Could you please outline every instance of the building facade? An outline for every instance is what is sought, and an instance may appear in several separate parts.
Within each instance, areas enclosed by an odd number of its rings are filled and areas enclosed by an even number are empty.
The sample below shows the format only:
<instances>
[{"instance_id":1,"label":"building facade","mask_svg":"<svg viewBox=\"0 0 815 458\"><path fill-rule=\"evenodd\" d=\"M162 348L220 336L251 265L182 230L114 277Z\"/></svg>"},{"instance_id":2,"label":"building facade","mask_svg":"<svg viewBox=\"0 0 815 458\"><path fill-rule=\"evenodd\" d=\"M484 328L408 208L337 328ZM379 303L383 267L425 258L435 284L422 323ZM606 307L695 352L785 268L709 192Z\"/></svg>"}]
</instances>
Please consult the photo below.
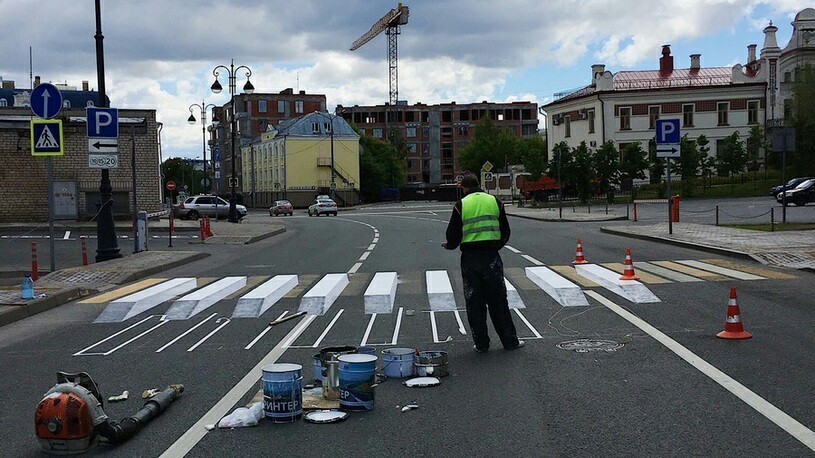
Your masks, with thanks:
<instances>
[{"instance_id":1,"label":"building facade","mask_svg":"<svg viewBox=\"0 0 815 458\"><path fill-rule=\"evenodd\" d=\"M341 205L353 205L359 202L360 171L359 166L359 136L343 118L324 112L314 112L284 122L270 128L242 149L243 180L241 189L244 195L244 202L254 207L269 207L274 200L289 199L296 207L303 207L312 203L318 194L331 194L331 168L333 155L335 194L336 200Z\"/></svg>"},{"instance_id":2,"label":"building facade","mask_svg":"<svg viewBox=\"0 0 815 458\"><path fill-rule=\"evenodd\" d=\"M0 114L0 154L5 160L0 172L0 193L6 197L0 204L0 222L42 222L48 219L48 195L45 157L31 156L30 131L30 120L32 116L29 103L30 89L16 89L12 81L3 81L4 89L0 90ZM98 210L101 170L88 168L88 146L85 108L94 104L99 99L96 91L80 90L62 85L61 90L63 97L63 108L56 118L63 121L64 156L53 156L53 170L56 219L91 220ZM109 170L114 200L114 215L124 217L132 216L132 197L131 150L135 143L136 169L136 193L138 210L155 211L162 208L162 191L160 177L160 159L156 111L119 109L119 152L120 168Z\"/></svg>"},{"instance_id":3,"label":"building facade","mask_svg":"<svg viewBox=\"0 0 815 458\"><path fill-rule=\"evenodd\" d=\"M645 149L654 138L655 120L662 118L681 119L681 132L693 140L704 134L710 141L710 155L715 156L724 138L737 132L742 140L746 140L753 125L780 126L790 109L790 92L796 67L815 63L815 10L807 9L800 12L793 23L794 31L789 43L783 50L778 46L776 36L777 28L771 24L764 29L764 43L760 55L756 56L757 44L748 45L746 64L737 64L732 67L702 67L700 54L690 54L690 68L674 69L674 58L668 45L663 46L658 70L608 72L602 64L591 66L591 84L573 92L555 95L556 100L542 107L546 114L547 137L550 147L562 141L573 147L584 141L592 149L610 139L620 151L631 143L640 142Z\"/></svg>"},{"instance_id":4,"label":"building facade","mask_svg":"<svg viewBox=\"0 0 815 458\"><path fill-rule=\"evenodd\" d=\"M324 94L308 94L304 91L295 92L292 88L288 88L277 93L236 94L234 100L235 106L233 111L232 100L228 101L222 106L213 108L213 125L209 128L211 153L210 157L215 173L214 187L217 192L226 194L230 190L228 180L231 174L231 118L235 115L237 129L235 142L236 174L239 190L243 187L243 174L241 152L243 146L247 145L267 130L269 126L275 126L285 120L295 118L311 112L326 110L326 98ZM215 148L220 160L216 160Z\"/></svg>"},{"instance_id":5,"label":"building facade","mask_svg":"<svg viewBox=\"0 0 815 458\"><path fill-rule=\"evenodd\" d=\"M384 140L391 129L396 129L398 134L405 139L407 146L406 163L409 182L437 183L453 183L457 175L464 172L458 164L459 153L471 140L475 128L482 117L489 116L498 125L509 130L520 138L538 135L538 105L531 102L493 103L485 102L459 105L454 102L436 105L410 104L344 107L338 105L335 113L360 129L362 134Z\"/></svg>"}]
</instances>

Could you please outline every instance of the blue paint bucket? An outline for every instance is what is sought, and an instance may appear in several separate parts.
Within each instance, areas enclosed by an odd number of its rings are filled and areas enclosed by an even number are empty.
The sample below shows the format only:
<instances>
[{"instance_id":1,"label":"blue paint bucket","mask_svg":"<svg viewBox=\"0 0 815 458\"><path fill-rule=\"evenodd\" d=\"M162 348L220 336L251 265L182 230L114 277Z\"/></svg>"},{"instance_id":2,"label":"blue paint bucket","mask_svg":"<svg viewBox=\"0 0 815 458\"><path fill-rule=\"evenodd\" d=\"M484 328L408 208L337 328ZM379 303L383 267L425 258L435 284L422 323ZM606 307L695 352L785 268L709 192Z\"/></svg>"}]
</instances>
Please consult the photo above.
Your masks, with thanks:
<instances>
[{"instance_id":1,"label":"blue paint bucket","mask_svg":"<svg viewBox=\"0 0 815 458\"><path fill-rule=\"evenodd\" d=\"M263 409L265 417L276 423L296 422L302 415L302 365L287 363L276 363L263 366L262 371Z\"/></svg>"},{"instance_id":2,"label":"blue paint bucket","mask_svg":"<svg viewBox=\"0 0 815 458\"><path fill-rule=\"evenodd\" d=\"M364 346L362 347L358 347L357 352L357 353L361 354L372 355L376 355L376 347Z\"/></svg>"},{"instance_id":3,"label":"blue paint bucket","mask_svg":"<svg viewBox=\"0 0 815 458\"><path fill-rule=\"evenodd\" d=\"M323 380L323 374L322 355L318 353L313 356L312 358L313 374L313 378L315 382L321 382L318 384L321 384Z\"/></svg>"},{"instance_id":4,"label":"blue paint bucket","mask_svg":"<svg viewBox=\"0 0 815 458\"><path fill-rule=\"evenodd\" d=\"M372 410L374 406L374 394L375 374L377 357L373 355L358 354L340 355L338 364L339 374L340 407L344 410L351 411L365 411Z\"/></svg>"},{"instance_id":5,"label":"blue paint bucket","mask_svg":"<svg viewBox=\"0 0 815 458\"><path fill-rule=\"evenodd\" d=\"M414 361L415 350L410 348L392 348L382 350L382 358L383 364L382 371L384 375L390 378L402 378L412 376L415 374Z\"/></svg>"}]
</instances>

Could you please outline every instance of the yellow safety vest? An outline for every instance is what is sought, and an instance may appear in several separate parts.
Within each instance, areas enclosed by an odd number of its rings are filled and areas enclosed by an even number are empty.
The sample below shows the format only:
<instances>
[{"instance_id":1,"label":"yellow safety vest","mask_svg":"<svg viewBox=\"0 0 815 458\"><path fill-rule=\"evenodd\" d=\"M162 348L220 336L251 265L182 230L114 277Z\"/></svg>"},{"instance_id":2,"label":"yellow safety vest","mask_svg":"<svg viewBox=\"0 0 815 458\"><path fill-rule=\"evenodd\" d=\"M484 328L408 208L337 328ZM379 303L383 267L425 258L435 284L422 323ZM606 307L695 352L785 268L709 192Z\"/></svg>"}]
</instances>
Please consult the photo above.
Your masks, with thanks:
<instances>
[{"instance_id":1,"label":"yellow safety vest","mask_svg":"<svg viewBox=\"0 0 815 458\"><path fill-rule=\"evenodd\" d=\"M462 200L462 230L463 234L462 243L499 240L501 237L499 221L499 207L496 199L492 196L483 192L477 192L466 195Z\"/></svg>"}]
</instances>

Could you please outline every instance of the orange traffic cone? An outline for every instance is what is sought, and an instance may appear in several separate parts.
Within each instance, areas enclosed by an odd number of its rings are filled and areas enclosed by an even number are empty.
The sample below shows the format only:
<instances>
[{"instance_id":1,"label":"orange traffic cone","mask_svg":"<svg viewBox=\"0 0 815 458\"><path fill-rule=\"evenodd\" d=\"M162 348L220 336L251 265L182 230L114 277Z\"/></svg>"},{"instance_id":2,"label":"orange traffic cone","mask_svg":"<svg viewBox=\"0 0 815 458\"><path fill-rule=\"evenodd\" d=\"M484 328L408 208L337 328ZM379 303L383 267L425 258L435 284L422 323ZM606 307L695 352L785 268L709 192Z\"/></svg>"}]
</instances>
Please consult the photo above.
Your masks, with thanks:
<instances>
[{"instance_id":1,"label":"orange traffic cone","mask_svg":"<svg viewBox=\"0 0 815 458\"><path fill-rule=\"evenodd\" d=\"M578 238L577 241L576 253L575 258L572 264L585 264L589 262L585 259L583 252L582 243L582 242L580 238Z\"/></svg>"},{"instance_id":2,"label":"orange traffic cone","mask_svg":"<svg viewBox=\"0 0 815 458\"><path fill-rule=\"evenodd\" d=\"M717 334L717 337L725 339L747 339L752 337L750 333L744 330L740 316L739 308L737 304L737 297L735 287L731 287L730 295L725 326L725 330Z\"/></svg>"},{"instance_id":3,"label":"orange traffic cone","mask_svg":"<svg viewBox=\"0 0 815 458\"><path fill-rule=\"evenodd\" d=\"M625 266L623 275L618 279L623 280L637 280L640 278L635 274L631 256L631 252L630 248L627 248L626 251Z\"/></svg>"}]
</instances>

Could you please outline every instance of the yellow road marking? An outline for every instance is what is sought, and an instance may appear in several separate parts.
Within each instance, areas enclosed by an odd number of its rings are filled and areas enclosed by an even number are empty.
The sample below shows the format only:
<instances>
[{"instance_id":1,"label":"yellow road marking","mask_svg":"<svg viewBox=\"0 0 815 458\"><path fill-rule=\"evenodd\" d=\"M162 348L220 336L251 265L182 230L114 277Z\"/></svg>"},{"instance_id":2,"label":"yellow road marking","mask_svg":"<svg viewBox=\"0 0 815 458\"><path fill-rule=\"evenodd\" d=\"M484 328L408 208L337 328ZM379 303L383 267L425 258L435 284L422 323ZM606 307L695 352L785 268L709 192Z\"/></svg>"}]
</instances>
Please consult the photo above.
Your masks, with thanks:
<instances>
[{"instance_id":1,"label":"yellow road marking","mask_svg":"<svg viewBox=\"0 0 815 458\"><path fill-rule=\"evenodd\" d=\"M583 287L599 287L600 285L578 274L575 269L571 266L547 266L552 270L564 276Z\"/></svg>"},{"instance_id":2,"label":"yellow road marking","mask_svg":"<svg viewBox=\"0 0 815 458\"><path fill-rule=\"evenodd\" d=\"M298 275L298 280L299 284L285 295L284 294L284 298L295 298L299 296L305 289L313 285L318 279L322 277L321 275L307 274L302 275Z\"/></svg>"},{"instance_id":3,"label":"yellow road marking","mask_svg":"<svg viewBox=\"0 0 815 458\"><path fill-rule=\"evenodd\" d=\"M731 269L775 279L792 279L799 278L793 275L768 268L756 267L738 263L732 261L720 259L705 259L701 261L708 263Z\"/></svg>"},{"instance_id":4,"label":"yellow road marking","mask_svg":"<svg viewBox=\"0 0 815 458\"><path fill-rule=\"evenodd\" d=\"M644 271L640 269L641 270L635 270L635 274L640 277L640 281L644 283L655 284L659 284L672 283L672 281ZM624 263L604 263L603 266L621 274L624 273L625 267Z\"/></svg>"},{"instance_id":5,"label":"yellow road marking","mask_svg":"<svg viewBox=\"0 0 815 458\"><path fill-rule=\"evenodd\" d=\"M669 261L648 261L653 264L657 265L705 280L712 281L726 281L731 280L730 278L716 274Z\"/></svg>"},{"instance_id":6,"label":"yellow road marking","mask_svg":"<svg viewBox=\"0 0 815 458\"><path fill-rule=\"evenodd\" d=\"M125 296L170 279L168 278L148 278L132 284L124 286L108 292L88 298L79 302L81 304L94 304L105 303Z\"/></svg>"}]
</instances>

